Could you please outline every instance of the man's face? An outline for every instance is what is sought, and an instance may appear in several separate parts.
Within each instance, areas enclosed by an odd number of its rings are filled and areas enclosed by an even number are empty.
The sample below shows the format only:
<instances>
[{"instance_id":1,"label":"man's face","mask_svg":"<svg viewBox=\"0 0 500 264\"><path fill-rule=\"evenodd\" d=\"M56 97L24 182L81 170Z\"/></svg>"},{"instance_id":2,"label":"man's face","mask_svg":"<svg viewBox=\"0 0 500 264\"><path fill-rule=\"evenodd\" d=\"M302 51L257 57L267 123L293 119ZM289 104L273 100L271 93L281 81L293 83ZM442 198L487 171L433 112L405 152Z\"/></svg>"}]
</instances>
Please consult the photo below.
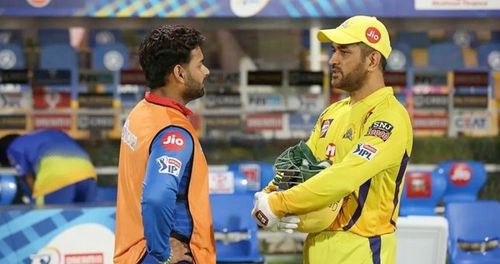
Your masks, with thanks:
<instances>
[{"instance_id":1,"label":"man's face","mask_svg":"<svg viewBox=\"0 0 500 264\"><path fill-rule=\"evenodd\" d=\"M360 45L356 43L352 44L342 45L332 43L332 55L329 62L332 68L332 87L340 89L349 92L353 92L359 90L363 85L366 79L367 73L366 58L362 53Z\"/></svg>"},{"instance_id":2,"label":"man's face","mask_svg":"<svg viewBox=\"0 0 500 264\"><path fill-rule=\"evenodd\" d=\"M182 95L183 99L188 102L194 100L203 96L205 92L204 89L204 79L208 76L209 72L208 68L203 64L204 58L202 51L198 46L197 48L191 51L191 58L185 69L186 75L185 89Z\"/></svg>"}]
</instances>

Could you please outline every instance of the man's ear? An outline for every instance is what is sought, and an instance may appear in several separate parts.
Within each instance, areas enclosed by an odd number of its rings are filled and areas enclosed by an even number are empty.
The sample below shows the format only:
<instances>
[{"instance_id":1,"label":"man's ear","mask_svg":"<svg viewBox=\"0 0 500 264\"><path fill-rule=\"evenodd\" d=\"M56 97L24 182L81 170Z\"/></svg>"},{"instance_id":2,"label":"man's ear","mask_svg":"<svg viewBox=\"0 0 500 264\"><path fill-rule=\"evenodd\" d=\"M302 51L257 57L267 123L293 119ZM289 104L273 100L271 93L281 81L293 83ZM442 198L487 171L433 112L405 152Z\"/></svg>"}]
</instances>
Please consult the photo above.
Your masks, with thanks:
<instances>
[{"instance_id":1,"label":"man's ear","mask_svg":"<svg viewBox=\"0 0 500 264\"><path fill-rule=\"evenodd\" d=\"M178 81L184 83L184 74L185 76L184 70L182 66L178 64L178 65L175 66L172 73L174 78Z\"/></svg>"},{"instance_id":2,"label":"man's ear","mask_svg":"<svg viewBox=\"0 0 500 264\"><path fill-rule=\"evenodd\" d=\"M369 62L368 69L369 71L373 71L379 68L379 64L381 63L381 57L382 55L378 52L373 52L368 56Z\"/></svg>"}]
</instances>

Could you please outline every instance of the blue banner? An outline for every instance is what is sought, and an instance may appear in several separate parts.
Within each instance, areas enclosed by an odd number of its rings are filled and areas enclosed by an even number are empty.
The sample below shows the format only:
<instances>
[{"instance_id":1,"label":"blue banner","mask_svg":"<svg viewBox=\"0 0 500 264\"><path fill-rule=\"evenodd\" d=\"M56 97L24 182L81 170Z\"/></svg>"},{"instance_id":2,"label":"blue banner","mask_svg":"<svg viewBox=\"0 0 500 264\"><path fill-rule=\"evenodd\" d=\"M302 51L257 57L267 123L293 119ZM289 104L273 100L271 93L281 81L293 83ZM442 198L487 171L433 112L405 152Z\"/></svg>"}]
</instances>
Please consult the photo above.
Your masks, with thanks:
<instances>
[{"instance_id":1,"label":"blue banner","mask_svg":"<svg viewBox=\"0 0 500 264\"><path fill-rule=\"evenodd\" d=\"M0 15L5 16L68 16L91 17L271 17L314 18L347 17L361 14L385 17L500 17L500 0L477 0L459 1L437 0L415 0L411 1L389 0L318 0L314 1L306 0L188 0L166 1L144 0L18 0L0 0Z\"/></svg>"}]
</instances>

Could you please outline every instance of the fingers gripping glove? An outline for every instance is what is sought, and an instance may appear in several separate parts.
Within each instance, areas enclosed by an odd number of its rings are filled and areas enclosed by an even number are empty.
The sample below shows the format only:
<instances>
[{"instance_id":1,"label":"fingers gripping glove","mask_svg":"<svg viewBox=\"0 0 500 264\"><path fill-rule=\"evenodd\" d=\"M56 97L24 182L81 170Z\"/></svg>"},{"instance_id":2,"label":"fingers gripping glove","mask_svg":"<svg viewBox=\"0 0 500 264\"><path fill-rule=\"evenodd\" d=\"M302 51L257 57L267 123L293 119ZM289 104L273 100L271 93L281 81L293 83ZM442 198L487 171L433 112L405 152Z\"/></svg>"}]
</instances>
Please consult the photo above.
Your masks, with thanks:
<instances>
[{"instance_id":1,"label":"fingers gripping glove","mask_svg":"<svg viewBox=\"0 0 500 264\"><path fill-rule=\"evenodd\" d=\"M277 231L289 233L290 234L297 230L298 226L299 228L300 218L295 215L291 215L281 218L277 224L265 230L267 230L277 232Z\"/></svg>"}]
</instances>

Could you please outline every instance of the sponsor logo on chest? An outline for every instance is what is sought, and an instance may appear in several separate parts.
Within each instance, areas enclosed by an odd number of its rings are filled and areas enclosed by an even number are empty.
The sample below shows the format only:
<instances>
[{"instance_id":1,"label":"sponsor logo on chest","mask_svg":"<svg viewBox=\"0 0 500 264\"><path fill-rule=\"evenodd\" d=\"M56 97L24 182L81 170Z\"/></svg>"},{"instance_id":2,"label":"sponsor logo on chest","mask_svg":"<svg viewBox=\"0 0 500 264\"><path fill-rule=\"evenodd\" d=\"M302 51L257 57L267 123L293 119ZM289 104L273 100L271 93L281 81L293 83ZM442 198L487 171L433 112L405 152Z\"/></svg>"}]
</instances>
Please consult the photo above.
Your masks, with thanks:
<instances>
[{"instance_id":1,"label":"sponsor logo on chest","mask_svg":"<svg viewBox=\"0 0 500 264\"><path fill-rule=\"evenodd\" d=\"M383 121L375 121L370 127L367 132L365 136L374 136L379 138L385 141L391 136L394 126L391 124L387 122Z\"/></svg>"}]
</instances>

